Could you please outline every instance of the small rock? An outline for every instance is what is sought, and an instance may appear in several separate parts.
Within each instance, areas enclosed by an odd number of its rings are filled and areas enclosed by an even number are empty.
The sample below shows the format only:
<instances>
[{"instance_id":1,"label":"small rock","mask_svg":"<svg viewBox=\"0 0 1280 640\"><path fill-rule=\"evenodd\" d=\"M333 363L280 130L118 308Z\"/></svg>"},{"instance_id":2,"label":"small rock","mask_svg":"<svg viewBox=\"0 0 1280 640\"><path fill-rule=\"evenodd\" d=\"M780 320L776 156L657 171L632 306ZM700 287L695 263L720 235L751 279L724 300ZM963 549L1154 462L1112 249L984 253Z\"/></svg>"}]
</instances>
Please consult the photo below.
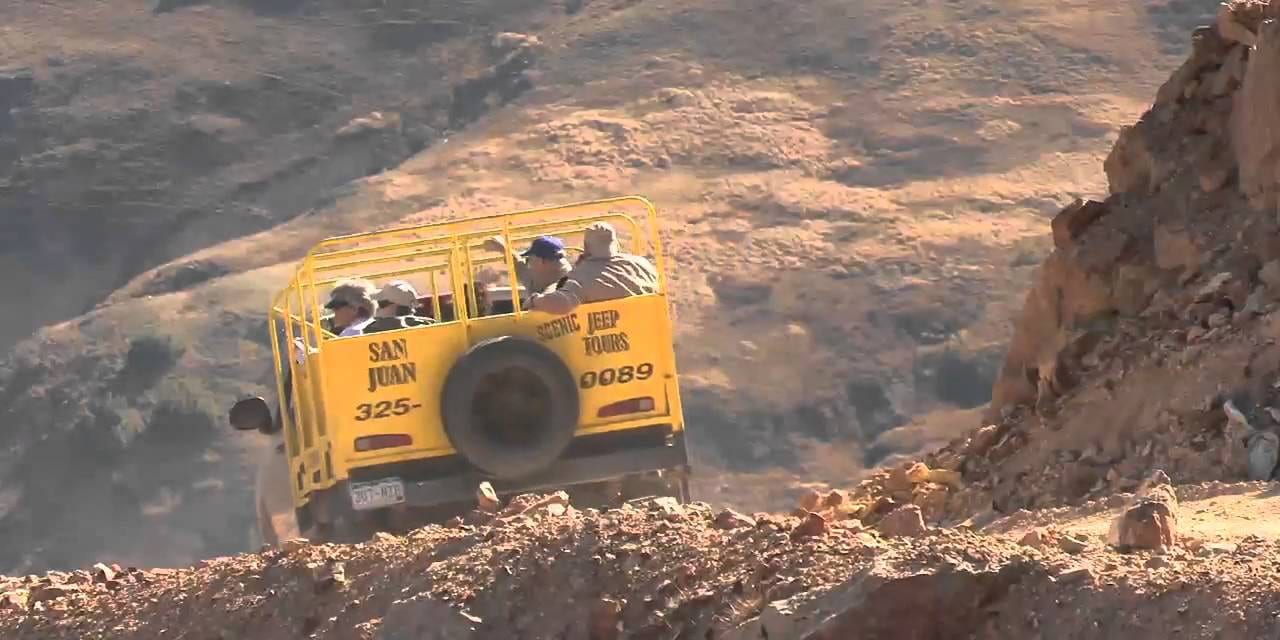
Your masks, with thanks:
<instances>
[{"instance_id":1,"label":"small rock","mask_svg":"<svg viewBox=\"0 0 1280 640\"><path fill-rule=\"evenodd\" d=\"M1076 554L1083 553L1088 547L1087 541L1071 535L1062 535L1058 541L1059 547L1064 551L1071 554Z\"/></svg>"},{"instance_id":2,"label":"small rock","mask_svg":"<svg viewBox=\"0 0 1280 640\"><path fill-rule=\"evenodd\" d=\"M488 513L496 513L500 508L501 504L491 483L484 481L479 484L476 492L477 508L481 511Z\"/></svg>"},{"instance_id":3,"label":"small rock","mask_svg":"<svg viewBox=\"0 0 1280 640\"><path fill-rule=\"evenodd\" d=\"M535 512L552 504L560 504L567 507L571 503L568 495L565 491L561 490L528 503L517 500L512 501L502 513L503 516L516 515ZM646 502L653 499L646 498L634 501L630 501L625 505L632 505Z\"/></svg>"},{"instance_id":4,"label":"small rock","mask_svg":"<svg viewBox=\"0 0 1280 640\"><path fill-rule=\"evenodd\" d=\"M1262 315L1265 305L1268 288L1262 285L1255 287L1246 300L1246 302L1242 309L1243 312L1250 315Z\"/></svg>"},{"instance_id":5,"label":"small rock","mask_svg":"<svg viewBox=\"0 0 1280 640\"><path fill-rule=\"evenodd\" d=\"M962 476L958 471L942 469L930 469L926 478L928 482L947 486L958 490L963 488L962 483Z\"/></svg>"},{"instance_id":6,"label":"small rock","mask_svg":"<svg viewBox=\"0 0 1280 640\"><path fill-rule=\"evenodd\" d=\"M1092 571L1087 567L1079 566L1066 570L1059 574L1056 578L1059 582L1069 583L1092 582L1094 577Z\"/></svg>"},{"instance_id":7,"label":"small rock","mask_svg":"<svg viewBox=\"0 0 1280 640\"><path fill-rule=\"evenodd\" d=\"M696 103L697 99L694 93L686 89L676 88L664 88L657 93L657 98L664 103L677 107L682 107L692 105Z\"/></svg>"},{"instance_id":8,"label":"small rock","mask_svg":"<svg viewBox=\"0 0 1280 640\"><path fill-rule=\"evenodd\" d=\"M818 506L822 499L821 493L814 489L808 489L799 502L799 508L805 511L814 511L818 509Z\"/></svg>"},{"instance_id":9,"label":"small rock","mask_svg":"<svg viewBox=\"0 0 1280 640\"><path fill-rule=\"evenodd\" d=\"M1243 434L1252 434L1255 430L1248 419L1240 409L1236 407L1233 401L1229 399L1224 402L1222 407L1228 422L1229 431L1237 432Z\"/></svg>"},{"instance_id":10,"label":"small rock","mask_svg":"<svg viewBox=\"0 0 1280 640\"><path fill-rule=\"evenodd\" d=\"M1271 419L1274 424L1280 425L1280 409L1273 407L1267 406L1269 407L1265 407L1265 411Z\"/></svg>"},{"instance_id":11,"label":"small rock","mask_svg":"<svg viewBox=\"0 0 1280 640\"><path fill-rule=\"evenodd\" d=\"M1203 556L1222 555L1229 555L1238 552L1238 544L1226 542L1212 542L1210 543L1204 543L1197 551L1197 555Z\"/></svg>"},{"instance_id":12,"label":"small rock","mask_svg":"<svg viewBox=\"0 0 1280 640\"><path fill-rule=\"evenodd\" d=\"M882 495L875 498L873 502L867 510L866 515L881 515L886 514L897 508L900 503L889 496Z\"/></svg>"},{"instance_id":13,"label":"small rock","mask_svg":"<svg viewBox=\"0 0 1280 640\"><path fill-rule=\"evenodd\" d=\"M29 590L14 590L3 593L0 593L0 610L14 610L23 611L27 609L30 596Z\"/></svg>"},{"instance_id":14,"label":"small rock","mask_svg":"<svg viewBox=\"0 0 1280 640\"><path fill-rule=\"evenodd\" d=\"M1212 193L1221 189L1226 185L1235 167L1221 163L1217 163L1203 169L1199 176L1199 183L1202 190L1206 193Z\"/></svg>"},{"instance_id":15,"label":"small rock","mask_svg":"<svg viewBox=\"0 0 1280 640\"><path fill-rule=\"evenodd\" d=\"M513 32L503 32L496 35L491 43L491 47L500 52L504 52L524 48L535 48L541 46L541 41L537 36Z\"/></svg>"},{"instance_id":16,"label":"small rock","mask_svg":"<svg viewBox=\"0 0 1280 640\"><path fill-rule=\"evenodd\" d=\"M1270 291L1280 291L1280 260L1271 260L1262 266L1258 274L1259 279Z\"/></svg>"},{"instance_id":17,"label":"small rock","mask_svg":"<svg viewBox=\"0 0 1280 640\"><path fill-rule=\"evenodd\" d=\"M553 517L559 517L565 515L567 512L568 507L562 504L552 504L547 506L547 514Z\"/></svg>"},{"instance_id":18,"label":"small rock","mask_svg":"<svg viewBox=\"0 0 1280 640\"><path fill-rule=\"evenodd\" d=\"M1023 545L1036 549L1043 549L1046 543L1042 531L1038 529L1034 529L1029 531L1020 539L1019 543Z\"/></svg>"},{"instance_id":19,"label":"small rock","mask_svg":"<svg viewBox=\"0 0 1280 640\"><path fill-rule=\"evenodd\" d=\"M1099 219L1110 212L1110 207L1105 203L1092 200L1077 199L1057 213L1051 221L1051 231L1055 247L1065 250L1071 246L1074 242L1085 230Z\"/></svg>"},{"instance_id":20,"label":"small rock","mask_svg":"<svg viewBox=\"0 0 1280 640\"><path fill-rule=\"evenodd\" d=\"M497 515L489 512L482 511L478 509L473 509L463 516L456 516L457 524L448 526L480 526L492 523L499 519Z\"/></svg>"},{"instance_id":21,"label":"small rock","mask_svg":"<svg viewBox=\"0 0 1280 640\"><path fill-rule=\"evenodd\" d=\"M959 471L964 463L965 458L961 453L950 450L943 450L935 453L935 462L938 468L954 471Z\"/></svg>"},{"instance_id":22,"label":"small rock","mask_svg":"<svg viewBox=\"0 0 1280 640\"><path fill-rule=\"evenodd\" d=\"M731 530L748 527L754 527L756 524L755 520L745 515L730 509L726 509L717 514L714 521L715 526L720 529L727 530Z\"/></svg>"},{"instance_id":23,"label":"small rock","mask_svg":"<svg viewBox=\"0 0 1280 640\"><path fill-rule=\"evenodd\" d=\"M1208 319L1208 324L1211 329L1224 327L1230 325L1230 319L1228 315L1222 312L1218 312L1211 315Z\"/></svg>"},{"instance_id":24,"label":"small rock","mask_svg":"<svg viewBox=\"0 0 1280 640\"><path fill-rule=\"evenodd\" d=\"M286 553L293 553L302 549L310 545L310 541L308 539L299 537L300 538L292 538L284 541L281 545L282 550Z\"/></svg>"},{"instance_id":25,"label":"small rock","mask_svg":"<svg viewBox=\"0 0 1280 640\"><path fill-rule=\"evenodd\" d=\"M651 503L657 510L662 512L668 518L675 518L684 515L684 510L682 506L676 498L668 496L653 498Z\"/></svg>"},{"instance_id":26,"label":"small rock","mask_svg":"<svg viewBox=\"0 0 1280 640\"><path fill-rule=\"evenodd\" d=\"M60 585L55 584L44 586L32 591L30 595L31 602L36 603L47 602L60 599L76 593L80 593L80 588L72 585Z\"/></svg>"},{"instance_id":27,"label":"small rock","mask_svg":"<svg viewBox=\"0 0 1280 640\"><path fill-rule=\"evenodd\" d=\"M891 470L887 479L885 488L891 493L910 492L913 487L908 471L909 467L905 465L901 465Z\"/></svg>"},{"instance_id":28,"label":"small rock","mask_svg":"<svg viewBox=\"0 0 1280 640\"><path fill-rule=\"evenodd\" d=\"M969 455L982 455L993 446L999 430L996 425L987 425L977 430L971 438L970 438L965 452Z\"/></svg>"},{"instance_id":29,"label":"small rock","mask_svg":"<svg viewBox=\"0 0 1280 640\"><path fill-rule=\"evenodd\" d=\"M306 567L310 573L315 593L321 593L337 586L343 588L347 583L343 562L329 562L322 562L308 563Z\"/></svg>"},{"instance_id":30,"label":"small rock","mask_svg":"<svg viewBox=\"0 0 1280 640\"><path fill-rule=\"evenodd\" d=\"M1148 559L1145 565L1148 568L1157 569L1166 567L1170 564L1167 558L1162 555L1155 555Z\"/></svg>"},{"instance_id":31,"label":"small rock","mask_svg":"<svg viewBox=\"0 0 1280 640\"><path fill-rule=\"evenodd\" d=\"M375 111L366 116L354 118L345 125L338 129L334 136L338 138L351 138L372 132L376 132L391 129L396 129L400 126L401 120L400 115L396 113L385 113Z\"/></svg>"},{"instance_id":32,"label":"small rock","mask_svg":"<svg viewBox=\"0 0 1280 640\"><path fill-rule=\"evenodd\" d=\"M1195 302L1208 302L1219 296L1223 288L1231 281L1232 275L1230 272L1220 272L1213 277L1203 286L1196 292Z\"/></svg>"},{"instance_id":33,"label":"small rock","mask_svg":"<svg viewBox=\"0 0 1280 640\"><path fill-rule=\"evenodd\" d=\"M390 533L382 531L377 531L373 537L375 542L385 544L400 542L400 537Z\"/></svg>"},{"instance_id":34,"label":"small rock","mask_svg":"<svg viewBox=\"0 0 1280 640\"><path fill-rule=\"evenodd\" d=\"M1280 458L1280 438L1272 431L1257 431L1250 435L1247 442L1248 456L1248 472L1250 481L1265 481L1270 479L1276 467L1278 458Z\"/></svg>"},{"instance_id":35,"label":"small rock","mask_svg":"<svg viewBox=\"0 0 1280 640\"><path fill-rule=\"evenodd\" d=\"M1201 325L1206 324L1210 317L1220 309L1219 305L1214 302L1198 302L1188 305L1183 314L1192 324L1197 324Z\"/></svg>"},{"instance_id":36,"label":"small rock","mask_svg":"<svg viewBox=\"0 0 1280 640\"><path fill-rule=\"evenodd\" d=\"M908 504L897 509L888 514L878 523L877 528L883 535L890 537L917 537L924 534L927 530L919 506Z\"/></svg>"},{"instance_id":37,"label":"small rock","mask_svg":"<svg viewBox=\"0 0 1280 640\"><path fill-rule=\"evenodd\" d=\"M849 501L849 497L846 493L839 490L833 489L825 496L822 503L825 508L832 509L838 508Z\"/></svg>"},{"instance_id":38,"label":"small rock","mask_svg":"<svg viewBox=\"0 0 1280 640\"><path fill-rule=\"evenodd\" d=\"M1231 9L1231 3L1224 2L1220 4L1216 19L1216 31L1225 40L1229 42L1236 42L1251 47L1257 45L1258 39L1256 34L1236 20Z\"/></svg>"},{"instance_id":39,"label":"small rock","mask_svg":"<svg viewBox=\"0 0 1280 640\"><path fill-rule=\"evenodd\" d=\"M842 520L832 523L832 527L842 529L852 533L858 533L863 531L865 527L861 521L856 519L850 519L848 520Z\"/></svg>"},{"instance_id":40,"label":"small rock","mask_svg":"<svg viewBox=\"0 0 1280 640\"><path fill-rule=\"evenodd\" d=\"M1117 486L1122 476L1115 466L1109 468L1104 477L1105 480L1113 487Z\"/></svg>"},{"instance_id":41,"label":"small rock","mask_svg":"<svg viewBox=\"0 0 1280 640\"><path fill-rule=\"evenodd\" d=\"M912 463L907 469L906 474L912 485L924 483L929 481L930 468L925 464L921 462Z\"/></svg>"},{"instance_id":42,"label":"small rock","mask_svg":"<svg viewBox=\"0 0 1280 640\"><path fill-rule=\"evenodd\" d=\"M447 640L478 637L478 629L483 620L449 603L435 598L429 594L425 593L394 601L387 608L376 636L377 640Z\"/></svg>"},{"instance_id":43,"label":"small rock","mask_svg":"<svg viewBox=\"0 0 1280 640\"><path fill-rule=\"evenodd\" d=\"M621 629L621 616L622 608L619 602L606 598L598 601L591 611L588 623L590 640L614 640L620 637Z\"/></svg>"},{"instance_id":44,"label":"small rock","mask_svg":"<svg viewBox=\"0 0 1280 640\"><path fill-rule=\"evenodd\" d=\"M803 538L820 536L825 534L828 530L826 517L825 519L821 514L809 512L797 527L792 530L790 535L793 540Z\"/></svg>"},{"instance_id":45,"label":"small rock","mask_svg":"<svg viewBox=\"0 0 1280 640\"><path fill-rule=\"evenodd\" d=\"M1132 501L1112 523L1107 535L1107 543L1121 550L1140 549L1165 550L1175 546L1177 539L1177 499L1167 475L1161 470L1156 470L1139 486Z\"/></svg>"},{"instance_id":46,"label":"small rock","mask_svg":"<svg viewBox=\"0 0 1280 640\"><path fill-rule=\"evenodd\" d=\"M115 579L118 571L103 563L98 563L93 566L93 578L95 582L104 583Z\"/></svg>"}]
</instances>

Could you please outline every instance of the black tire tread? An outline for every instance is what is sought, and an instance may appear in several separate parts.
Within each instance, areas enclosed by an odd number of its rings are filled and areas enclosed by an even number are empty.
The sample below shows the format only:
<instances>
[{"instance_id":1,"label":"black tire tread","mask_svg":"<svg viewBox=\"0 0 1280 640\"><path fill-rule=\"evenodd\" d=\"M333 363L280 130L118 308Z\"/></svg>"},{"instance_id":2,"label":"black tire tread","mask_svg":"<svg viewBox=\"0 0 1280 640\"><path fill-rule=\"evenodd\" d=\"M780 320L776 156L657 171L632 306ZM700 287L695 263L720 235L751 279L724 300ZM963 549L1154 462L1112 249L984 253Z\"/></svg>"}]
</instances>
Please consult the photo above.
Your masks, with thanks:
<instances>
[{"instance_id":1,"label":"black tire tread","mask_svg":"<svg viewBox=\"0 0 1280 640\"><path fill-rule=\"evenodd\" d=\"M495 477L504 478L521 477L545 468L559 458L571 442L577 427L580 404L577 385L570 370L556 354L541 344L525 338L503 336L478 342L457 361L446 377L441 402L441 419L446 435L456 450L476 468ZM486 443L470 436L472 394L481 374L514 361L523 361L536 371L551 390L553 410L557 412L542 444L531 449L509 449Z\"/></svg>"}]
</instances>

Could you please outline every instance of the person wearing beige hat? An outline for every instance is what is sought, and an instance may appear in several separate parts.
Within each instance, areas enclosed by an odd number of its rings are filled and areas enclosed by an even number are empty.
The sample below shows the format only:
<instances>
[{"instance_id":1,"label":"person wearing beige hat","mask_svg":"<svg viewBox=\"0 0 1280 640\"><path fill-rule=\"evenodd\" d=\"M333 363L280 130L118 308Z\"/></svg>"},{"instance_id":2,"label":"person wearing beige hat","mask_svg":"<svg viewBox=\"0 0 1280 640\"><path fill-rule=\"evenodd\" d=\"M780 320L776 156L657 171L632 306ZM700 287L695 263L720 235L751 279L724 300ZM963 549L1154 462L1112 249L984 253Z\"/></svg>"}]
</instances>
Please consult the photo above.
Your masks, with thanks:
<instances>
[{"instance_id":1,"label":"person wearing beige hat","mask_svg":"<svg viewBox=\"0 0 1280 640\"><path fill-rule=\"evenodd\" d=\"M411 284L403 280L393 280L386 283L374 297L378 307L373 321L363 329L365 333L379 332L431 324L434 320L414 314L418 303L418 293Z\"/></svg>"},{"instance_id":2,"label":"person wearing beige hat","mask_svg":"<svg viewBox=\"0 0 1280 640\"><path fill-rule=\"evenodd\" d=\"M560 315L573 311L577 305L657 292L659 279L657 271L647 258L619 251L615 229L606 222L594 222L583 231L583 256L568 274L567 279L556 291L532 296L529 301L529 309Z\"/></svg>"},{"instance_id":3,"label":"person wearing beige hat","mask_svg":"<svg viewBox=\"0 0 1280 640\"><path fill-rule=\"evenodd\" d=\"M361 335L365 326L372 322L375 304L373 298L375 291L373 284L364 280L352 279L340 281L331 291L329 299L324 308L332 312L332 331L342 337Z\"/></svg>"}]
</instances>

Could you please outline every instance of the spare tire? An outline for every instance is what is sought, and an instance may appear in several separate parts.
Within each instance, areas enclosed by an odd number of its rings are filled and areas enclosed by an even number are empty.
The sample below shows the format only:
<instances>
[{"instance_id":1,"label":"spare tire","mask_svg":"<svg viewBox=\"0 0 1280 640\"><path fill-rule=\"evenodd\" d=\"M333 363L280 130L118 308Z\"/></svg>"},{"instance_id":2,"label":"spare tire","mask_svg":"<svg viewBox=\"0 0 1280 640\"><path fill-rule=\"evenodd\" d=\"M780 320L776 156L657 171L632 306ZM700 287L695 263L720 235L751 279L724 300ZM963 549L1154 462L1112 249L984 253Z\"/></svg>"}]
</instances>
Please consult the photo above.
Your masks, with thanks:
<instances>
[{"instance_id":1,"label":"spare tire","mask_svg":"<svg viewBox=\"0 0 1280 640\"><path fill-rule=\"evenodd\" d=\"M480 342L467 351L453 366L446 378L441 399L441 417L445 432L454 448L475 467L498 478L518 478L546 468L557 460L572 441L579 420L580 402L577 385L570 370L556 354L541 344L527 339L505 336Z\"/></svg>"}]
</instances>

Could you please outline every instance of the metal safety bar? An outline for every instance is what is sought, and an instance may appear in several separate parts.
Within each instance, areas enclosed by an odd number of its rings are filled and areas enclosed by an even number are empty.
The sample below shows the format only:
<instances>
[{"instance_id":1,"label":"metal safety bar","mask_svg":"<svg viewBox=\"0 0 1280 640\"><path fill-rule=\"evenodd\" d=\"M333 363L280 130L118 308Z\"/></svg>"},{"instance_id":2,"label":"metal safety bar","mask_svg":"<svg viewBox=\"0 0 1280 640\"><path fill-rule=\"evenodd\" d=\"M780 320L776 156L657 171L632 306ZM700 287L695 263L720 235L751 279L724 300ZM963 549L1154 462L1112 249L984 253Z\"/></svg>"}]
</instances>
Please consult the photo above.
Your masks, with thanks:
<instances>
[{"instance_id":1,"label":"metal safety bar","mask_svg":"<svg viewBox=\"0 0 1280 640\"><path fill-rule=\"evenodd\" d=\"M424 243L439 242L448 242L448 238L458 235L454 228L503 218L522 217L551 214L558 211L563 212L589 207L599 208L628 203L640 204L646 209L649 218L651 237L657 238L656 209L651 202L641 196L623 196L614 198L591 201L582 201L565 205L537 208L513 212L491 214L447 222L358 233L332 237L321 241L308 252L306 259L318 258L322 256L338 254L341 250L325 252L321 250L340 244L381 237L391 237L433 229L441 229L438 237L426 240L412 241ZM378 248L395 248L399 245L384 245ZM369 250L364 248L352 249L358 251Z\"/></svg>"},{"instance_id":2,"label":"metal safety bar","mask_svg":"<svg viewBox=\"0 0 1280 640\"><path fill-rule=\"evenodd\" d=\"M463 238L469 241L477 238L486 239L494 235L504 235L509 249L512 240L530 240L545 232L565 228L572 229L571 234L581 233L577 226L583 223L608 219L616 219L624 222L631 233L633 251L640 252L640 226L632 217L620 212L611 212L603 215L592 215L552 222L521 225L507 230L509 220L503 227L503 234L497 234L494 228L456 234L450 238ZM326 262L337 258L392 250L413 249L443 242L438 238L388 245L342 250L320 255L315 258L316 262L326 261L313 267L317 273L388 262L392 262L447 253L451 247L436 248L425 251L418 250L351 261L332 263ZM518 231L523 233L512 238L509 231Z\"/></svg>"},{"instance_id":3,"label":"metal safety bar","mask_svg":"<svg viewBox=\"0 0 1280 640\"><path fill-rule=\"evenodd\" d=\"M660 292L666 293L665 257L658 232L656 209L646 198L636 196L614 198L506 213L499 213L448 222L336 236L320 242L309 251L287 288L281 291L273 305L273 311L281 312L289 342L293 341L292 325L296 322L303 342L309 348L320 348L326 337L336 337L323 327L319 288L338 282L340 278L316 279L317 274L392 262L447 257L444 261L400 269L361 274L365 278L380 278L421 273L429 277L433 311L437 319L442 317L437 272L448 269L452 291L468 291L469 309L455 311L457 317L467 325L479 305L473 271L476 266L504 262L513 286L517 282L514 256L510 248L514 242L553 232L577 235L585 224L601 220L617 220L629 232L633 253L642 253L644 244L650 245L659 276ZM643 205L648 224L647 234L641 234L641 225L629 213L615 210L533 223L512 225L512 218L569 214L587 208L598 210L629 203ZM508 249L502 257L472 258L472 242L501 235ZM430 231L433 237L378 244L363 247L337 248L343 245L371 240L399 238ZM291 293L296 295L299 314L292 313L292 300L280 304ZM518 315L524 313L519 296L513 296L513 310ZM354 260L342 259L395 250L394 255L380 255ZM502 221L499 230L483 224L495 220Z\"/></svg>"}]
</instances>

